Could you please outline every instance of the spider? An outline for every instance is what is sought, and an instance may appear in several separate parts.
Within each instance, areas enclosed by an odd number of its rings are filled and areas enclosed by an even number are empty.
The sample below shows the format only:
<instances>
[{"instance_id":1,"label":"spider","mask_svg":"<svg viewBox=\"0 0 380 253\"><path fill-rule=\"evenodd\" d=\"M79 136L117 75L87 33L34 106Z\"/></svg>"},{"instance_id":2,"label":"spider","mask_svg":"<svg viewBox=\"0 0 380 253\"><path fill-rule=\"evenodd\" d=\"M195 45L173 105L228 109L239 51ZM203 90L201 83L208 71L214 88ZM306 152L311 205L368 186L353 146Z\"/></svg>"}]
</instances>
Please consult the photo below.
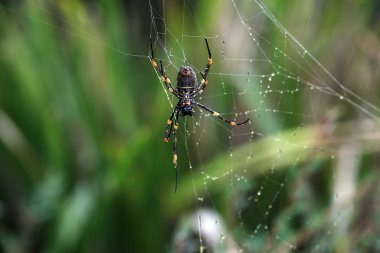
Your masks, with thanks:
<instances>
[{"instance_id":1,"label":"spider","mask_svg":"<svg viewBox=\"0 0 380 253\"><path fill-rule=\"evenodd\" d=\"M168 143L171 133L173 133L173 161L176 172L176 177L175 192L177 191L178 181L177 154L177 140L176 133L179 126L178 125L179 117L192 116L195 112L193 108L197 106L207 111L232 126L236 126L245 124L250 120L248 119L239 123L235 121L224 118L217 112L193 100L203 92L208 83L207 76L213 62L210 49L206 38L204 37L208 52L208 62L203 72L199 72L202 78L198 86L197 77L192 67L188 66L181 66L177 75L177 87L174 88L170 80L166 75L160 59L160 66L158 66L154 56L152 39L150 39L151 54L150 57L151 62L154 68L160 75L165 86L168 91L179 99L179 101L173 110L168 120L164 136L164 141ZM174 125L173 122L173 116L174 118Z\"/></svg>"}]
</instances>

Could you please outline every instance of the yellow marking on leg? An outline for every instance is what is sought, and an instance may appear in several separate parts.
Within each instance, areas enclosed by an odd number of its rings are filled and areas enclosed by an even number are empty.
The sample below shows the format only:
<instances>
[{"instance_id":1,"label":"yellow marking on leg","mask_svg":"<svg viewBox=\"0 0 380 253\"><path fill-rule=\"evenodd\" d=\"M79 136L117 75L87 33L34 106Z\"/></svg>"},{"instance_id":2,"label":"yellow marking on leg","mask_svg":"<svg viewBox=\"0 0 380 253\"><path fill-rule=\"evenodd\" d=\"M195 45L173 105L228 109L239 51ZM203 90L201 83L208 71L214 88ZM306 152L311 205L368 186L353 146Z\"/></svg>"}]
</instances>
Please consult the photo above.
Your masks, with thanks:
<instances>
[{"instance_id":1,"label":"yellow marking on leg","mask_svg":"<svg viewBox=\"0 0 380 253\"><path fill-rule=\"evenodd\" d=\"M208 84L208 80L205 80L204 83L206 86Z\"/></svg>"},{"instance_id":2,"label":"yellow marking on leg","mask_svg":"<svg viewBox=\"0 0 380 253\"><path fill-rule=\"evenodd\" d=\"M166 136L164 139L164 142L168 142L168 138Z\"/></svg>"},{"instance_id":3,"label":"yellow marking on leg","mask_svg":"<svg viewBox=\"0 0 380 253\"><path fill-rule=\"evenodd\" d=\"M177 154L173 154L173 163L176 163L177 161Z\"/></svg>"},{"instance_id":4,"label":"yellow marking on leg","mask_svg":"<svg viewBox=\"0 0 380 253\"><path fill-rule=\"evenodd\" d=\"M230 125L235 126L237 125L236 122L232 121L231 120Z\"/></svg>"},{"instance_id":5,"label":"yellow marking on leg","mask_svg":"<svg viewBox=\"0 0 380 253\"><path fill-rule=\"evenodd\" d=\"M220 117L220 114L216 112L213 112L213 115L218 117L219 115Z\"/></svg>"},{"instance_id":6,"label":"yellow marking on leg","mask_svg":"<svg viewBox=\"0 0 380 253\"><path fill-rule=\"evenodd\" d=\"M173 89L169 87L168 89L171 94L173 91Z\"/></svg>"},{"instance_id":7,"label":"yellow marking on leg","mask_svg":"<svg viewBox=\"0 0 380 253\"><path fill-rule=\"evenodd\" d=\"M171 83L169 82L171 82L169 78L166 78L166 83L169 84Z\"/></svg>"},{"instance_id":8,"label":"yellow marking on leg","mask_svg":"<svg viewBox=\"0 0 380 253\"><path fill-rule=\"evenodd\" d=\"M212 58L209 58L209 65L212 65L213 63L213 62Z\"/></svg>"},{"instance_id":9,"label":"yellow marking on leg","mask_svg":"<svg viewBox=\"0 0 380 253\"><path fill-rule=\"evenodd\" d=\"M164 82L166 82L166 79L163 75L162 80Z\"/></svg>"},{"instance_id":10,"label":"yellow marking on leg","mask_svg":"<svg viewBox=\"0 0 380 253\"><path fill-rule=\"evenodd\" d=\"M178 128L178 124L175 124L174 126L174 130L177 130Z\"/></svg>"},{"instance_id":11,"label":"yellow marking on leg","mask_svg":"<svg viewBox=\"0 0 380 253\"><path fill-rule=\"evenodd\" d=\"M172 120L168 119L167 121L167 125L170 125L172 122Z\"/></svg>"},{"instance_id":12,"label":"yellow marking on leg","mask_svg":"<svg viewBox=\"0 0 380 253\"><path fill-rule=\"evenodd\" d=\"M158 65L157 64L154 59L153 61L152 59L152 66L153 64L154 68L157 68Z\"/></svg>"}]
</instances>

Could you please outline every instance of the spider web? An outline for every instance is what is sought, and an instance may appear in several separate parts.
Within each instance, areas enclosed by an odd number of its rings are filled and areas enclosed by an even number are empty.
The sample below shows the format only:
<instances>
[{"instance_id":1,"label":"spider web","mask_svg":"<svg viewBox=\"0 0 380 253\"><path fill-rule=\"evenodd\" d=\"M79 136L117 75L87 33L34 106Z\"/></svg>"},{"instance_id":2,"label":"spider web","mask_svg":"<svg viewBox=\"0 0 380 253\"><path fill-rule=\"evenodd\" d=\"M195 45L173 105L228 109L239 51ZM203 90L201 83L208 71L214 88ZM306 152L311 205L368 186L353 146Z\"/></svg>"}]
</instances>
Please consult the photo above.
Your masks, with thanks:
<instances>
[{"instance_id":1,"label":"spider web","mask_svg":"<svg viewBox=\"0 0 380 253\"><path fill-rule=\"evenodd\" d=\"M334 244L346 235L355 204L353 200L356 193L355 180L363 140L371 139L377 131L380 109L374 105L376 99L368 94L360 95L354 85L346 86L297 39L305 35L301 31L295 36L275 17L264 3L258 0L248 1L223 1L219 10L197 12L193 1L183 0L182 20L170 21L170 5L164 0L159 8L149 1L150 31L156 58L162 61L167 74L174 81L180 65L189 65L198 73L203 70L207 62L207 49L202 38L207 38L213 55L213 64L208 77L209 83L204 92L197 100L227 118L239 121L249 118L248 124L234 128L198 107L194 116L180 118L178 141L178 161L179 177L178 192L169 197L167 201L173 212L183 213L183 219L176 221L177 228L173 233L172 252L249 252L332 251ZM121 56L149 60L148 42L146 54L125 51L104 41L94 39L72 24L66 23L67 31L90 42L113 51ZM167 116L178 100L168 93L157 74L157 80L167 98ZM316 192L322 188L318 183L318 177L331 177L331 188L322 193ZM176 201L186 198L186 210L181 209ZM316 38L310 47L316 50L320 38ZM171 160L171 145L167 145L167 157ZM352 133L351 129L360 129L364 134ZM346 116L348 123L339 122ZM199 5L209 6L204 0ZM34 5L40 6L37 2L28 1ZM174 188L174 172L173 168L173 192Z\"/></svg>"},{"instance_id":2,"label":"spider web","mask_svg":"<svg viewBox=\"0 0 380 253\"><path fill-rule=\"evenodd\" d=\"M179 195L190 196L184 188L192 187L193 203L192 232L198 234L198 242L176 236L173 243L173 251L182 252L192 244L198 245L194 252L202 252L206 249L216 252L250 252L327 251L332 250L334 243L343 235L353 211L352 199L354 189L341 181L354 182L357 146L347 150L336 149L320 141L301 141L302 138L324 138L330 135L341 113L341 107L355 111L356 117L378 121L379 108L344 85L293 36L261 1L231 1L225 3L218 19L217 28L207 28L206 19L200 18L190 1L183 1L183 16L181 32L173 32L165 18L167 6L163 0L162 14L151 5L151 35L156 42L154 51L159 51L170 76L175 77L180 65L190 65L198 73L202 71L207 59L206 47L202 45L203 37L208 39L213 56L213 64L209 76L209 84L199 100L224 116L236 120L251 119L248 125L232 128L203 110L197 110L197 116L181 119L179 159L180 178L190 173L192 185L182 185L179 180ZM334 197L330 206L320 210L313 201L318 201L310 184L302 181L314 175L312 171L321 169L329 163L337 163L336 170L332 172ZM311 126L318 128L319 136L303 136ZM271 33L280 38L280 43L272 41L265 36ZM176 103L162 86L171 106ZM286 205L288 201L301 201L302 204ZM348 171L346 177L339 168L345 167ZM229 210L222 218L219 210ZM317 208L317 214L307 214ZM226 199L227 203L221 204L221 199ZM321 157L321 161L310 157ZM183 230L179 224L178 233ZM226 229L225 222L230 222ZM195 46L198 50L190 50Z\"/></svg>"}]
</instances>

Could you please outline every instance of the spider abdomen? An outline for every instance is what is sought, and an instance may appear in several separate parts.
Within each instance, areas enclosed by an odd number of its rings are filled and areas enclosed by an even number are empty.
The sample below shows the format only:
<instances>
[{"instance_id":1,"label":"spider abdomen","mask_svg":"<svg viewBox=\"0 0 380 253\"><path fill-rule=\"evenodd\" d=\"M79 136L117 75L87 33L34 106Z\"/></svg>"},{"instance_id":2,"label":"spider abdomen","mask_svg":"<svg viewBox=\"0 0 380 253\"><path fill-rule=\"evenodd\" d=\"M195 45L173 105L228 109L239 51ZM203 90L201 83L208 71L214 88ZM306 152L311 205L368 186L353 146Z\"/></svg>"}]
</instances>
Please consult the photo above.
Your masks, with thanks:
<instances>
[{"instance_id":1,"label":"spider abdomen","mask_svg":"<svg viewBox=\"0 0 380 253\"><path fill-rule=\"evenodd\" d=\"M181 66L178 73L177 78L177 88L180 93L190 93L195 90L198 86L197 77L192 67L188 66Z\"/></svg>"}]
</instances>

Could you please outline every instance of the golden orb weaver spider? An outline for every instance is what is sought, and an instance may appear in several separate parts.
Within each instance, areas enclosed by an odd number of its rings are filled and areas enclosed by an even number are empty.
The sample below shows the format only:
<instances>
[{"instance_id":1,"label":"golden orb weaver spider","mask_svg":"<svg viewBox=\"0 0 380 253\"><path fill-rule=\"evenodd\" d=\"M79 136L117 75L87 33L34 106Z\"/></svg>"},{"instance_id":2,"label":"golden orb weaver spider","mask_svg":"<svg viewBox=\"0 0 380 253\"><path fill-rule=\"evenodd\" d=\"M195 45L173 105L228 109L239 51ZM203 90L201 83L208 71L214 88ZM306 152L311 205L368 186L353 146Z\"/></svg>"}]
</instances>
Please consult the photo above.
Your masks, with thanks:
<instances>
[{"instance_id":1,"label":"golden orb weaver spider","mask_svg":"<svg viewBox=\"0 0 380 253\"><path fill-rule=\"evenodd\" d=\"M178 127L178 123L179 117L191 116L195 113L193 108L197 106L207 111L232 126L236 126L246 124L250 119L246 119L245 121L237 123L236 121L230 120L223 117L215 111L195 101L194 98L200 95L204 90L208 83L207 76L213 62L210 49L206 38L204 37L208 52L208 62L203 72L200 72L202 79L199 86L197 81L197 77L192 67L188 66L181 66L177 75L177 85L175 89L170 80L166 75L160 59L160 66L158 66L154 56L152 39L150 39L151 54L150 57L151 62L155 70L159 73L166 88L169 92L177 97L179 101L173 110L168 120L164 136L164 141L168 143L171 133L173 133L173 161L176 172L176 177L175 192L177 191L178 183L177 153L177 139L176 134ZM174 118L174 125L173 122L173 116Z\"/></svg>"}]
</instances>

